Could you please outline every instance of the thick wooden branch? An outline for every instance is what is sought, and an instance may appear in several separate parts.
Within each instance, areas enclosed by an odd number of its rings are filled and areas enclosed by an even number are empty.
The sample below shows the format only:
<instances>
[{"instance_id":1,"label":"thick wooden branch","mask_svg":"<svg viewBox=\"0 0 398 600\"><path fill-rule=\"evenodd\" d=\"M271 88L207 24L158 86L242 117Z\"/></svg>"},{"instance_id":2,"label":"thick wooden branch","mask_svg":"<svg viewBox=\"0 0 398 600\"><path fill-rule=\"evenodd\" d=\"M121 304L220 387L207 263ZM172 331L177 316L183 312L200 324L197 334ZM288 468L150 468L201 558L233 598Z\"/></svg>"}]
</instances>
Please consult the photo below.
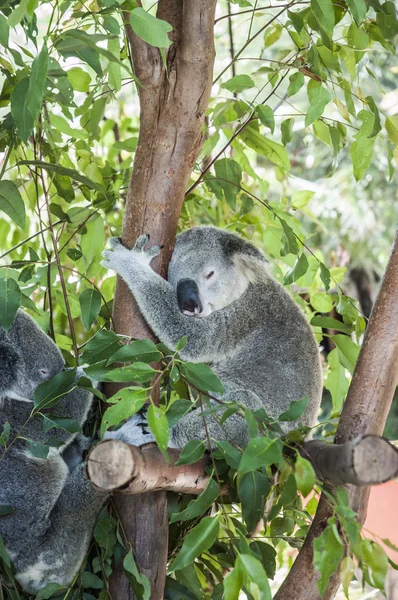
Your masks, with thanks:
<instances>
[{"instance_id":1,"label":"thick wooden branch","mask_svg":"<svg viewBox=\"0 0 398 600\"><path fill-rule=\"evenodd\" d=\"M175 449L168 449L169 463L167 463L163 455L154 444L139 448L114 439L109 439L101 442L92 448L87 458L87 474L92 483L100 490L115 493L134 495L163 490L198 495L203 492L209 481L209 477L205 470L212 460L207 456L192 464L175 466L181 452ZM338 486L348 484L359 486L377 485L398 477L398 450L386 439L379 436L367 435L342 445L329 444L323 441L306 441L299 449L303 457L309 459L313 465L318 478L326 483Z\"/></svg>"},{"instance_id":2,"label":"thick wooden branch","mask_svg":"<svg viewBox=\"0 0 398 600\"><path fill-rule=\"evenodd\" d=\"M87 471L89 479L99 490L133 495L162 490L199 495L206 487L209 481L209 477L204 470L211 460L207 456L192 464L175 466L181 452L173 449L168 449L169 464L156 446L139 448L114 439L109 439L99 443L90 452L87 458Z\"/></svg>"},{"instance_id":3,"label":"thick wooden branch","mask_svg":"<svg viewBox=\"0 0 398 600\"><path fill-rule=\"evenodd\" d=\"M341 444L351 441L360 435L373 434L378 435L382 434L397 382L398 372L398 237L398 233L395 238L390 257L368 326L350 387L337 430L336 441ZM318 575L313 564L313 542L322 532L333 513L326 496L322 495L317 512L305 541L291 570L273 600L319 600L317 585ZM357 487L348 485L347 489L351 508L357 513L359 522L363 523L366 515L369 493L369 487ZM339 573L337 572L330 578L328 587L321 600L331 600L335 595L340 583Z\"/></svg>"},{"instance_id":4,"label":"thick wooden branch","mask_svg":"<svg viewBox=\"0 0 398 600\"><path fill-rule=\"evenodd\" d=\"M322 441L315 440L304 443L300 449L301 455L311 461L318 478L326 483L337 486L348 484L359 486L368 486L386 482L398 476L398 450L383 437L371 435L367 435L343 444L328 444Z\"/></svg>"}]
</instances>

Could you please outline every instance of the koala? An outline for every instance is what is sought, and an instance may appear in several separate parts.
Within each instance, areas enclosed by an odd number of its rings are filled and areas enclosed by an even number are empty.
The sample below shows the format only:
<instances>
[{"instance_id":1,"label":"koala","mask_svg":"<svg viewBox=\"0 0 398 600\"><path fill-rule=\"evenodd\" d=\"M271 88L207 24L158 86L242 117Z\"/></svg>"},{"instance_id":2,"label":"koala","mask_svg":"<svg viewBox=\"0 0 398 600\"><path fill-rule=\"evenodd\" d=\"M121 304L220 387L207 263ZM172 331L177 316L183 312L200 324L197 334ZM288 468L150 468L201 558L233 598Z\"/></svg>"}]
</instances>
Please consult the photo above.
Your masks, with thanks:
<instances>
[{"instance_id":1,"label":"koala","mask_svg":"<svg viewBox=\"0 0 398 600\"><path fill-rule=\"evenodd\" d=\"M264 408L270 417L274 418L289 408L291 401L307 397L308 403L304 415L289 429L304 425L312 427L315 423L321 399L322 381L319 350L313 333L304 315L283 287L268 273L266 257L255 246L232 233L217 228L205 226L192 228L178 235L168 271L168 281L164 280L150 268L150 261L160 252L157 247L144 250L149 236L140 236L132 250L125 248L117 238L111 240L111 250L104 251L104 266L117 272L127 283L146 321L161 341L174 351L180 338L186 336L188 341L180 355L183 360L208 364L224 384L225 394L219 398L224 401L237 401L252 410ZM218 415L206 416L206 428L200 409L189 412L171 429L169 447L182 448L190 439L202 440L212 447L216 441L226 440L243 447L248 443L249 435L245 420L238 413L231 416L220 426ZM136 415L116 432L109 432L108 437L117 436L141 445L154 439L147 430L142 416Z\"/></svg>"},{"instance_id":2,"label":"koala","mask_svg":"<svg viewBox=\"0 0 398 600\"><path fill-rule=\"evenodd\" d=\"M34 594L51 582L69 586L78 571L88 549L94 522L108 494L97 491L86 478L82 454L91 440L81 435L72 434L60 429L44 430L42 417L38 415L32 417L34 391L38 384L51 378L64 369L64 360L56 344L42 331L31 317L19 310L13 324L7 333L0 328L0 433L7 421L10 426L10 435L6 446L0 448L0 504L12 507L13 513L0 517L0 532L16 571L16 579L27 593ZM90 392L82 388L73 387L49 412L73 418L81 425L85 422L93 397ZM52 437L64 443L60 448L51 447L47 458L37 458L29 453L27 440L47 444ZM77 378L83 374L79 368Z\"/></svg>"}]
</instances>

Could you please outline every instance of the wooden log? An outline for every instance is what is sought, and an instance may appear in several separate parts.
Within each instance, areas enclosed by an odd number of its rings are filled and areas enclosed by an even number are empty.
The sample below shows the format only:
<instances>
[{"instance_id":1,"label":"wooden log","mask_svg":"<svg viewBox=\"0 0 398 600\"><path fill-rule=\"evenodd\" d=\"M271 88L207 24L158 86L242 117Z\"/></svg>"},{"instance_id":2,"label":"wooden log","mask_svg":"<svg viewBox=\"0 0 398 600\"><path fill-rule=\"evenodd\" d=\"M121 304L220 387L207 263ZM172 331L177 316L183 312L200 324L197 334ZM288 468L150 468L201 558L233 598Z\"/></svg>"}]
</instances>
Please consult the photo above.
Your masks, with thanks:
<instances>
[{"instance_id":1,"label":"wooden log","mask_svg":"<svg viewBox=\"0 0 398 600\"><path fill-rule=\"evenodd\" d=\"M379 484L398 477L398 450L385 438L374 435L364 435L342 445L330 444L317 440L305 442L300 449L301 456L310 460L319 479L327 483L337 486L348 484L363 486Z\"/></svg>"},{"instance_id":2,"label":"wooden log","mask_svg":"<svg viewBox=\"0 0 398 600\"><path fill-rule=\"evenodd\" d=\"M163 491L173 491L183 493L199 495L206 487L209 481L209 476L205 471L206 466L211 462L207 456L192 464L175 466L181 452L174 449L168 449L169 465L157 446L136 447L114 439L109 439L101 442L91 449L87 459L87 469L88 477L97 488L103 491L134 495L146 492Z\"/></svg>"}]
</instances>

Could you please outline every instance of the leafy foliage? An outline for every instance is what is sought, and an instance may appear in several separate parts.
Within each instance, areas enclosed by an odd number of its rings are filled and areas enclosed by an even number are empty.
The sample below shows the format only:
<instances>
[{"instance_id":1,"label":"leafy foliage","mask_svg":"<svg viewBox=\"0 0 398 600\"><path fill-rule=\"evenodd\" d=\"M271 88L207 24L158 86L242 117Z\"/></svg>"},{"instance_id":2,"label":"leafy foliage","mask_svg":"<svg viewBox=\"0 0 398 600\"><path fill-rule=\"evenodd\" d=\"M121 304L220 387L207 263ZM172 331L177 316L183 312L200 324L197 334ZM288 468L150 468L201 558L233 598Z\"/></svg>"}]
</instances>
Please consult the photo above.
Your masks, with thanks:
<instances>
[{"instance_id":1,"label":"leafy foliage","mask_svg":"<svg viewBox=\"0 0 398 600\"><path fill-rule=\"evenodd\" d=\"M299 456L292 464L293 444L307 432L298 430L281 443L282 423L299 418L307 403L299 397L277 421L260 412L254 413L233 402L211 406L207 395L223 394L222 384L206 365L182 362L178 354L186 341L182 340L175 354L148 340L127 340L110 330L114 279L100 266L100 255L108 237L119 234L131 168L138 141L139 123L135 87L142 85L133 72L123 31L126 13L134 33L159 50L164 60L173 26L134 2L100 0L87 4L48 2L3 2L0 9L1 81L0 104L0 151L3 155L0 173L0 326L9 329L19 305L31 311L44 328L54 336L69 366L83 365L88 376L99 381L137 382L108 399L109 406L97 420L101 434L132 416L150 399L155 374L162 387L160 407L149 404L149 425L162 452L166 450L170 427L194 407L217 415L221 424L236 412L247 422L252 439L245 450L221 441L213 453L212 480L199 498L170 499L171 523L175 534L166 593L171 598L238 598L242 589L248 598L271 598L270 583L287 547L300 548L313 517L317 499L302 500L317 486L311 465ZM394 2L366 0L292 2L266 11L245 0L234 0L230 17L235 44L241 46L230 65L227 43L227 1L220 0L216 28L218 58L214 89L207 116L206 139L181 215L181 227L203 223L231 227L265 250L275 277L294 295L311 322L318 341L335 344L325 360L325 384L332 406L331 419L324 418L323 432L332 437L356 361L365 324L355 300L342 292L347 256L377 272L385 259L397 212L385 182L393 179L398 156L398 116L388 113L376 83L391 92L394 87L390 66L398 31ZM345 591L353 575L353 555L361 567L367 584L382 590L388 558L378 544L363 539L343 492L331 498L335 514L316 543L314 561L320 572L320 593L343 555L343 543L348 542L349 552L339 567ZM123 566L137 598L149 598L149 581L139 571L113 510L103 509L94 532L96 545L69 591L50 584L37 598L107 599L105 580L111 574L113 557ZM55 416L58 399L76 382L73 369L37 388L33 415L43 414L43 428L60 427L75 432L77 423ZM15 600L13 571L1 538L0 555L5 600ZM206 444L191 441L182 453L178 464L188 464L202 457ZM5 451L11 442L6 425L0 435L0 446ZM37 456L47 456L48 446L37 445L29 450ZM229 483L229 497L220 498L220 484ZM6 518L13 507L0 507L0 518ZM367 240L378 236L370 250ZM279 482L272 476L278 466Z\"/></svg>"}]
</instances>

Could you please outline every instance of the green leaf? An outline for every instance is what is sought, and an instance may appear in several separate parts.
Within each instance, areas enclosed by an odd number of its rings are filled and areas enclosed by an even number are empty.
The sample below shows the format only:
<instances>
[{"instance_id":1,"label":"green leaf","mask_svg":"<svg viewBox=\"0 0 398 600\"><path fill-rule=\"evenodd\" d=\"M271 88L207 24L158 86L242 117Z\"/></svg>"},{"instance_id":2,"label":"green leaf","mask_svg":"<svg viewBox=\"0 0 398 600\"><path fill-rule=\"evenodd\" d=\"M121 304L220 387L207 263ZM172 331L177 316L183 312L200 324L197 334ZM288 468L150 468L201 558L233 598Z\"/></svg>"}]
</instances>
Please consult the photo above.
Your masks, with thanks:
<instances>
[{"instance_id":1,"label":"green leaf","mask_svg":"<svg viewBox=\"0 0 398 600\"><path fill-rule=\"evenodd\" d=\"M129 344L127 344L118 349L116 353L111 356L107 362L107 365L117 362L121 363L138 361L148 363L161 361L162 355L152 341L148 339L143 339L141 340L137 340Z\"/></svg>"},{"instance_id":2,"label":"green leaf","mask_svg":"<svg viewBox=\"0 0 398 600\"><path fill-rule=\"evenodd\" d=\"M96 525L94 529L94 537L97 543L103 551L103 560L106 560L112 557L113 551L117 541L116 532L117 523L115 519L109 515L104 518L99 518Z\"/></svg>"},{"instance_id":3,"label":"green leaf","mask_svg":"<svg viewBox=\"0 0 398 600\"><path fill-rule=\"evenodd\" d=\"M67 168L57 164L49 163L42 161L24 160L17 163L19 165L25 165L42 168L50 172L58 173L62 175L66 175L72 179L81 183L91 189L94 189L101 192L105 194L105 190L102 185L96 183L87 177L81 174L76 170Z\"/></svg>"},{"instance_id":4,"label":"green leaf","mask_svg":"<svg viewBox=\"0 0 398 600\"><path fill-rule=\"evenodd\" d=\"M355 571L355 565L354 561L351 556L345 556L341 562L340 567L340 580L345 594L348 599L349 597L350 585L352 581Z\"/></svg>"},{"instance_id":5,"label":"green leaf","mask_svg":"<svg viewBox=\"0 0 398 600\"><path fill-rule=\"evenodd\" d=\"M349 335L353 332L353 326L342 322L334 318L316 315L311 319L311 325L318 327L340 331Z\"/></svg>"},{"instance_id":6,"label":"green leaf","mask_svg":"<svg viewBox=\"0 0 398 600\"><path fill-rule=\"evenodd\" d=\"M81 311L81 316L84 327L89 330L96 319L99 313L101 306L101 296L98 291L92 288L84 290L80 295L79 300Z\"/></svg>"},{"instance_id":7,"label":"green leaf","mask_svg":"<svg viewBox=\"0 0 398 600\"><path fill-rule=\"evenodd\" d=\"M83 254L83 261L87 271L94 260L98 260L105 245L105 233L104 222L101 216L96 215L86 223L86 230L80 241L80 248Z\"/></svg>"},{"instance_id":8,"label":"green leaf","mask_svg":"<svg viewBox=\"0 0 398 600\"><path fill-rule=\"evenodd\" d=\"M165 457L166 461L169 462L167 451L169 439L169 429L167 417L163 411L152 403L148 406L147 417L147 422L154 436L157 445Z\"/></svg>"},{"instance_id":9,"label":"green leaf","mask_svg":"<svg viewBox=\"0 0 398 600\"><path fill-rule=\"evenodd\" d=\"M373 129L369 137L373 138L375 136L380 132L382 128L381 125L379 112L377 107L372 97L367 95L366 100L370 109L374 116L374 124Z\"/></svg>"},{"instance_id":10,"label":"green leaf","mask_svg":"<svg viewBox=\"0 0 398 600\"><path fill-rule=\"evenodd\" d=\"M323 595L328 585L330 578L336 570L343 556L344 550L344 546L338 535L336 526L335 528L329 523L320 536L315 538L314 543L314 565L320 576L317 583L318 589L321 596Z\"/></svg>"},{"instance_id":11,"label":"green leaf","mask_svg":"<svg viewBox=\"0 0 398 600\"><path fill-rule=\"evenodd\" d=\"M198 525L194 527L186 537L181 549L176 558L172 566L172 571L180 570L194 562L194 559L207 550L213 545L217 538L219 531L219 523L217 518L213 517L204 517Z\"/></svg>"},{"instance_id":12,"label":"green leaf","mask_svg":"<svg viewBox=\"0 0 398 600\"><path fill-rule=\"evenodd\" d=\"M10 568L11 568L11 564L10 559L7 552L2 536L0 536L0 559Z\"/></svg>"},{"instance_id":13,"label":"green leaf","mask_svg":"<svg viewBox=\"0 0 398 600\"><path fill-rule=\"evenodd\" d=\"M106 430L113 426L116 426L128 419L140 410L144 405L146 401L146 393L145 389L134 387L122 389L110 399L110 402L118 402L108 408L105 412L102 418L100 430L101 438L103 436Z\"/></svg>"},{"instance_id":14,"label":"green leaf","mask_svg":"<svg viewBox=\"0 0 398 600\"><path fill-rule=\"evenodd\" d=\"M129 152L133 152L135 151L137 147L138 139L136 136L132 136L122 141L116 142L113 144L113 148L117 150L124 150Z\"/></svg>"},{"instance_id":15,"label":"green leaf","mask_svg":"<svg viewBox=\"0 0 398 600\"><path fill-rule=\"evenodd\" d=\"M260 600L272 600L271 590L270 589L268 579L261 562L254 557L248 554L240 554L237 559L236 564L243 575L244 587L250 591L253 598Z\"/></svg>"},{"instance_id":16,"label":"green leaf","mask_svg":"<svg viewBox=\"0 0 398 600\"><path fill-rule=\"evenodd\" d=\"M296 260L293 267L286 274L284 280L284 285L289 285L300 278L307 272L308 266L308 261L305 254L303 252Z\"/></svg>"},{"instance_id":17,"label":"green leaf","mask_svg":"<svg viewBox=\"0 0 398 600\"><path fill-rule=\"evenodd\" d=\"M135 362L135 363L110 370L104 370L98 373L93 377L99 381L108 382L118 382L122 383L139 382L147 382L156 375L157 371L151 367L151 366L141 362ZM91 368L87 368L86 370L88 374L92 374Z\"/></svg>"},{"instance_id":18,"label":"green leaf","mask_svg":"<svg viewBox=\"0 0 398 600\"><path fill-rule=\"evenodd\" d=\"M57 415L47 414L44 417L43 426L46 433L53 428L59 428L70 433L78 433L82 431L82 426L75 420L71 418L67 417L58 417Z\"/></svg>"},{"instance_id":19,"label":"green leaf","mask_svg":"<svg viewBox=\"0 0 398 600\"><path fill-rule=\"evenodd\" d=\"M92 80L90 75L80 67L73 67L67 71L67 76L74 90L81 92L89 93L90 84Z\"/></svg>"},{"instance_id":20,"label":"green leaf","mask_svg":"<svg viewBox=\"0 0 398 600\"><path fill-rule=\"evenodd\" d=\"M370 42L369 37L365 31L361 28L356 26L356 25L353 21L348 29L347 36L348 45L357 50L364 50L368 47Z\"/></svg>"},{"instance_id":21,"label":"green leaf","mask_svg":"<svg viewBox=\"0 0 398 600\"><path fill-rule=\"evenodd\" d=\"M316 292L313 294L311 294L310 298L311 304L314 309L319 312L326 313L330 312L334 308L335 302L333 296L324 292Z\"/></svg>"},{"instance_id":22,"label":"green leaf","mask_svg":"<svg viewBox=\"0 0 398 600\"><path fill-rule=\"evenodd\" d=\"M11 95L11 113L18 129L18 134L26 144L32 132L40 112L45 91L45 87L48 65L48 52L45 42L41 51L33 62L30 75L17 83Z\"/></svg>"},{"instance_id":23,"label":"green leaf","mask_svg":"<svg viewBox=\"0 0 398 600\"><path fill-rule=\"evenodd\" d=\"M274 23L269 27L267 28L264 34L264 47L266 48L270 47L275 43L278 41L281 36L283 29L282 25L278 23Z\"/></svg>"},{"instance_id":24,"label":"green leaf","mask_svg":"<svg viewBox=\"0 0 398 600\"><path fill-rule=\"evenodd\" d=\"M144 41L153 46L160 48L168 48L172 43L167 34L173 31L173 27L167 22L153 16L141 7L139 7L132 10L130 14L130 24L134 32Z\"/></svg>"},{"instance_id":25,"label":"green leaf","mask_svg":"<svg viewBox=\"0 0 398 600\"><path fill-rule=\"evenodd\" d=\"M332 37L335 23L334 9L332 0L311 0L311 6L312 12L316 20L321 32L329 39Z\"/></svg>"},{"instance_id":26,"label":"green leaf","mask_svg":"<svg viewBox=\"0 0 398 600\"><path fill-rule=\"evenodd\" d=\"M266 499L270 491L271 487L268 477L262 473L255 471L250 471L238 480L238 492L242 507L242 515L247 527L248 534L252 532L264 515L264 508Z\"/></svg>"},{"instance_id":27,"label":"green leaf","mask_svg":"<svg viewBox=\"0 0 398 600\"><path fill-rule=\"evenodd\" d=\"M327 292L330 288L331 275L329 270L321 261L320 263L320 275L323 285L324 283L325 291Z\"/></svg>"},{"instance_id":28,"label":"green leaf","mask_svg":"<svg viewBox=\"0 0 398 600\"><path fill-rule=\"evenodd\" d=\"M81 577L83 587L85 588L102 589L104 586L104 582L96 575L90 572L85 571L82 575L82 579Z\"/></svg>"},{"instance_id":29,"label":"green leaf","mask_svg":"<svg viewBox=\"0 0 398 600\"><path fill-rule=\"evenodd\" d=\"M366 16L367 8L365 0L346 0L351 13L358 27L362 22Z\"/></svg>"},{"instance_id":30,"label":"green leaf","mask_svg":"<svg viewBox=\"0 0 398 600\"><path fill-rule=\"evenodd\" d=\"M385 123L385 127L388 134L390 140L393 144L398 145L398 115L394 115L396 116L387 117Z\"/></svg>"},{"instance_id":31,"label":"green leaf","mask_svg":"<svg viewBox=\"0 0 398 600\"><path fill-rule=\"evenodd\" d=\"M354 370L358 357L360 349L350 338L351 337L341 334L337 334L339 335L332 336L332 341L333 340L339 352L340 362L352 375Z\"/></svg>"},{"instance_id":32,"label":"green leaf","mask_svg":"<svg viewBox=\"0 0 398 600\"><path fill-rule=\"evenodd\" d=\"M262 124L270 129L272 133L274 133L275 125L274 110L269 106L267 106L260 104L256 108L255 113L259 118Z\"/></svg>"},{"instance_id":33,"label":"green leaf","mask_svg":"<svg viewBox=\"0 0 398 600\"><path fill-rule=\"evenodd\" d=\"M10 328L15 318L18 308L20 307L22 295L18 284L15 280L8 276L8 269L6 269L6 276L0 279L0 325L6 332Z\"/></svg>"},{"instance_id":34,"label":"green leaf","mask_svg":"<svg viewBox=\"0 0 398 600\"><path fill-rule=\"evenodd\" d=\"M201 363L195 363L185 362L181 367L181 372L192 385L202 391L210 391L221 394L224 393L224 387L218 377L213 372L208 365Z\"/></svg>"},{"instance_id":35,"label":"green leaf","mask_svg":"<svg viewBox=\"0 0 398 600\"><path fill-rule=\"evenodd\" d=\"M18 189L14 182L6 180L0 180L0 210L7 214L7 216L13 220L23 231L25 227L25 219L26 219L24 202Z\"/></svg>"},{"instance_id":36,"label":"green leaf","mask_svg":"<svg viewBox=\"0 0 398 600\"><path fill-rule=\"evenodd\" d=\"M123 564L124 570L127 578L134 592L134 596L142 600L150 600L151 596L151 588L150 583L148 579L144 574L139 572L138 570L132 554L132 551L130 550L124 559Z\"/></svg>"},{"instance_id":37,"label":"green leaf","mask_svg":"<svg viewBox=\"0 0 398 600\"><path fill-rule=\"evenodd\" d=\"M7 505L0 505L0 517L6 516L14 513L16 509L14 507Z\"/></svg>"},{"instance_id":38,"label":"green leaf","mask_svg":"<svg viewBox=\"0 0 398 600\"><path fill-rule=\"evenodd\" d=\"M234 160L226 158L216 161L214 166L216 175L219 179L217 183L222 189L226 200L229 206L235 211L236 205L236 198L240 190L240 186L242 178L242 167Z\"/></svg>"},{"instance_id":39,"label":"green leaf","mask_svg":"<svg viewBox=\"0 0 398 600\"><path fill-rule=\"evenodd\" d=\"M81 258L83 254L82 253L81 251L73 248L71 248L67 250L66 253L69 258L75 262Z\"/></svg>"},{"instance_id":40,"label":"green leaf","mask_svg":"<svg viewBox=\"0 0 398 600\"><path fill-rule=\"evenodd\" d=\"M303 458L300 454L297 454L297 458L296 458L294 474L298 489L303 495L305 497L313 490L315 483L315 473L311 463L307 460Z\"/></svg>"},{"instance_id":41,"label":"green leaf","mask_svg":"<svg viewBox=\"0 0 398 600\"><path fill-rule=\"evenodd\" d=\"M328 355L327 362L328 360L328 374L325 382L325 386L330 392L332 399L334 413L340 412L341 408L342 408L344 399L348 390L349 383L345 373L345 369L340 362L338 349L334 348Z\"/></svg>"},{"instance_id":42,"label":"green leaf","mask_svg":"<svg viewBox=\"0 0 398 600\"><path fill-rule=\"evenodd\" d=\"M308 403L308 399L306 396L301 399L296 401L291 401L290 405L288 410L282 413L278 418L279 421L297 421L304 413L307 407Z\"/></svg>"},{"instance_id":43,"label":"green leaf","mask_svg":"<svg viewBox=\"0 0 398 600\"><path fill-rule=\"evenodd\" d=\"M297 71L297 72L292 74L289 78L289 84L287 92L287 96L290 97L296 94L301 89L304 84L304 76L301 72Z\"/></svg>"},{"instance_id":44,"label":"green leaf","mask_svg":"<svg viewBox=\"0 0 398 600\"><path fill-rule=\"evenodd\" d=\"M195 440L190 440L184 447L180 455L178 460L175 464L175 466L186 464L191 464L199 460L203 455L206 449L203 441Z\"/></svg>"},{"instance_id":45,"label":"green leaf","mask_svg":"<svg viewBox=\"0 0 398 600\"><path fill-rule=\"evenodd\" d=\"M294 233L293 229L289 226L285 220L279 217L279 220L282 226L283 230L283 235L281 240L282 246L280 252L281 256L285 256L290 253L297 255L299 251L299 247L296 235Z\"/></svg>"},{"instance_id":46,"label":"green leaf","mask_svg":"<svg viewBox=\"0 0 398 600\"><path fill-rule=\"evenodd\" d=\"M279 439L273 439L262 437L256 437L258 438L251 439L244 451L239 465L238 474L241 476L251 471L254 471L264 466L275 464L278 464L282 458L282 454L281 443Z\"/></svg>"},{"instance_id":47,"label":"green leaf","mask_svg":"<svg viewBox=\"0 0 398 600\"><path fill-rule=\"evenodd\" d=\"M238 449L228 442L224 441L217 441L217 445L223 456L227 464L232 468L236 470L238 469L241 458L241 454Z\"/></svg>"},{"instance_id":48,"label":"green leaf","mask_svg":"<svg viewBox=\"0 0 398 600\"><path fill-rule=\"evenodd\" d=\"M187 508L181 512L172 514L170 521L170 523L175 523L175 522L191 520L201 516L215 501L219 495L219 485L211 478L206 488L197 498L190 502Z\"/></svg>"},{"instance_id":49,"label":"green leaf","mask_svg":"<svg viewBox=\"0 0 398 600\"><path fill-rule=\"evenodd\" d=\"M239 93L247 89L255 87L254 82L248 75L245 74L241 75L237 75L233 77L221 85L220 87L226 89L231 92Z\"/></svg>"},{"instance_id":50,"label":"green leaf","mask_svg":"<svg viewBox=\"0 0 398 600\"><path fill-rule=\"evenodd\" d=\"M265 156L272 162L284 170L290 170L290 163L289 158L285 149L282 145L270 140L262 135L261 133L252 127L248 126L240 133L240 138L248 147Z\"/></svg>"},{"instance_id":51,"label":"green leaf","mask_svg":"<svg viewBox=\"0 0 398 600\"><path fill-rule=\"evenodd\" d=\"M83 352L82 359L84 363L93 364L109 359L120 347L121 338L115 333L116 332L104 330L99 332L90 339Z\"/></svg>"},{"instance_id":52,"label":"green leaf","mask_svg":"<svg viewBox=\"0 0 398 600\"><path fill-rule=\"evenodd\" d=\"M0 435L0 446L6 446L8 442L10 435L11 428L10 423L6 421L3 426L2 431Z\"/></svg>"},{"instance_id":53,"label":"green leaf","mask_svg":"<svg viewBox=\"0 0 398 600\"><path fill-rule=\"evenodd\" d=\"M108 82L112 89L116 92L120 91L121 87L121 66L119 62L112 62L109 62L108 71ZM112 53L116 57L118 61L120 61L120 44L119 37L114 38L110 38L108 41L108 51Z\"/></svg>"},{"instance_id":54,"label":"green leaf","mask_svg":"<svg viewBox=\"0 0 398 600\"><path fill-rule=\"evenodd\" d=\"M49 408L54 406L58 403L62 396L68 392L75 382L76 374L76 369L66 371L62 371L47 381L45 381L38 385L34 393L33 399L36 412L45 408Z\"/></svg>"},{"instance_id":55,"label":"green leaf","mask_svg":"<svg viewBox=\"0 0 398 600\"><path fill-rule=\"evenodd\" d=\"M322 115L327 104L331 101L331 97L328 91L321 82L310 79L307 86L307 92L310 105L305 118L305 126L307 127L315 121Z\"/></svg>"},{"instance_id":56,"label":"green leaf","mask_svg":"<svg viewBox=\"0 0 398 600\"><path fill-rule=\"evenodd\" d=\"M99 77L103 75L102 68L100 62L99 55L106 57L111 62L119 64L131 74L130 69L120 61L120 59L111 52L98 44L98 42L111 39L115 37L111 35L93 34L89 34L83 30L72 29L65 32L55 40L54 45L58 52L66 58L71 57L77 57L88 64L96 73Z\"/></svg>"},{"instance_id":57,"label":"green leaf","mask_svg":"<svg viewBox=\"0 0 398 600\"><path fill-rule=\"evenodd\" d=\"M285 146L292 140L293 136L293 132L294 118L289 118L284 120L281 124L282 144Z\"/></svg>"},{"instance_id":58,"label":"green leaf","mask_svg":"<svg viewBox=\"0 0 398 600\"><path fill-rule=\"evenodd\" d=\"M8 48L9 38L9 26L7 20L4 16L0 14L0 43L6 48Z\"/></svg>"}]
</instances>

